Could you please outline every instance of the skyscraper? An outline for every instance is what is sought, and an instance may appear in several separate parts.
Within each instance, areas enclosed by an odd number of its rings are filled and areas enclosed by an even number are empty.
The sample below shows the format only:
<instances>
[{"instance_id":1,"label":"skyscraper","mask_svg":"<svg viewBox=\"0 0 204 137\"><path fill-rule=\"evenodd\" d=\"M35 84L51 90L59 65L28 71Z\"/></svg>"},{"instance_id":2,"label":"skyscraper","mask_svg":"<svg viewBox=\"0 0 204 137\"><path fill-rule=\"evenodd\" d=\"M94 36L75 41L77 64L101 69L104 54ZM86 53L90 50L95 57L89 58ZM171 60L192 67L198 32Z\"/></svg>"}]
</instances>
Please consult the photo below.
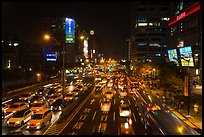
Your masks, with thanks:
<instances>
[{"instance_id":1,"label":"skyscraper","mask_svg":"<svg viewBox=\"0 0 204 137\"><path fill-rule=\"evenodd\" d=\"M132 8L131 6L132 12L132 33L131 58L133 62L152 62L156 64L158 64L166 61L167 53L166 55L167 39L167 22L169 19L169 3L167 2L134 2L136 3L132 3Z\"/></svg>"}]
</instances>

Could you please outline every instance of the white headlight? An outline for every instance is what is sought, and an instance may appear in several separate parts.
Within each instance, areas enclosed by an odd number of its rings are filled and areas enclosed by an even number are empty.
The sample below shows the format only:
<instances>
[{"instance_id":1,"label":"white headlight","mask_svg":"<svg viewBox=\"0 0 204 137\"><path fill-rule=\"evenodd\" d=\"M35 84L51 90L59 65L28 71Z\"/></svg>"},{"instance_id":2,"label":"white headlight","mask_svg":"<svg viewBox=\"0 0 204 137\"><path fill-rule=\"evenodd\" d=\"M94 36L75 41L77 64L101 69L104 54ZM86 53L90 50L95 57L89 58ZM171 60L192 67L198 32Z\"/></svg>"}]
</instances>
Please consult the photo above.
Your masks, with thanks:
<instances>
[{"instance_id":1,"label":"white headlight","mask_svg":"<svg viewBox=\"0 0 204 137\"><path fill-rule=\"evenodd\" d=\"M17 121L16 124L20 124L20 121Z\"/></svg>"}]
</instances>

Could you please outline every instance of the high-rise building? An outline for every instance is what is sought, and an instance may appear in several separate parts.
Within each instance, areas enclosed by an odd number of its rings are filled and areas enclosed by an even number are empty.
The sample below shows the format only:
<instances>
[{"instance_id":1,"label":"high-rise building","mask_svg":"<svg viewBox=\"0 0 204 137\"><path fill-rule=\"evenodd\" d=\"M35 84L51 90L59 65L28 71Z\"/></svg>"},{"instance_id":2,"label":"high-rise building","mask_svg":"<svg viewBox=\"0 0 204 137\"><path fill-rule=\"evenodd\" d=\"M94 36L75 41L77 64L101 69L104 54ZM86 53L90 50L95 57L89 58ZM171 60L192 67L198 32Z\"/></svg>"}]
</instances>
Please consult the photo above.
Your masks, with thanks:
<instances>
[{"instance_id":1,"label":"high-rise building","mask_svg":"<svg viewBox=\"0 0 204 137\"><path fill-rule=\"evenodd\" d=\"M58 66L58 68L60 67L62 68L63 57L62 56L63 46L65 46L65 67L69 67L74 65L74 64L78 62L79 59L77 58L79 57L81 53L79 50L84 50L79 47L79 41L78 34L79 36L78 30L79 32L79 27L77 23L75 21L74 31L75 29L75 42L70 44L66 43L65 42L65 17L49 17L45 19L45 24L44 28L46 33L51 34L51 36L55 38L58 41L52 41L52 43L48 43L51 45L45 45L44 47L44 51L56 52L58 56L57 55L57 60L56 60L54 65L53 62L52 61L52 65Z\"/></svg>"},{"instance_id":2,"label":"high-rise building","mask_svg":"<svg viewBox=\"0 0 204 137\"><path fill-rule=\"evenodd\" d=\"M152 62L156 64L158 64L162 62L165 62L167 57L166 50L167 46L167 22L169 19L169 2L136 2L132 4L131 10L132 14L132 23L131 54L131 60L134 62Z\"/></svg>"},{"instance_id":3,"label":"high-rise building","mask_svg":"<svg viewBox=\"0 0 204 137\"><path fill-rule=\"evenodd\" d=\"M200 85L202 84L202 2L173 2L175 3L171 3L171 14L170 19L168 22L169 31L168 40L169 46L168 44L168 49L177 49L178 53L180 54L179 52L180 48L188 47L190 46L192 50L193 64L193 66L190 66L190 75L192 78L192 80L197 80Z\"/></svg>"},{"instance_id":4,"label":"high-rise building","mask_svg":"<svg viewBox=\"0 0 204 137\"><path fill-rule=\"evenodd\" d=\"M14 36L3 34L2 41L2 69L6 69L17 68L21 67L20 64L20 50L21 44L19 43L21 43L17 36Z\"/></svg>"}]
</instances>

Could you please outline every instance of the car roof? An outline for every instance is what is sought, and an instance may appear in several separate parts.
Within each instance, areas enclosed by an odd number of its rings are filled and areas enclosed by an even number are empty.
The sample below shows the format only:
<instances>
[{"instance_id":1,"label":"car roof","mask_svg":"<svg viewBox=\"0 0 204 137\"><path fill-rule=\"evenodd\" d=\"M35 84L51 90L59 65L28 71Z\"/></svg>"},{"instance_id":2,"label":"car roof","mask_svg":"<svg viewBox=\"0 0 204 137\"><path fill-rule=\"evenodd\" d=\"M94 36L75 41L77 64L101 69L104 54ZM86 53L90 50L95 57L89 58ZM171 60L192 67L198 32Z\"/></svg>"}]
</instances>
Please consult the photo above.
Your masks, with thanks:
<instances>
[{"instance_id":1,"label":"car roof","mask_svg":"<svg viewBox=\"0 0 204 137\"><path fill-rule=\"evenodd\" d=\"M12 104L15 105L19 105L23 103L27 104L27 102L16 102Z\"/></svg>"}]
</instances>

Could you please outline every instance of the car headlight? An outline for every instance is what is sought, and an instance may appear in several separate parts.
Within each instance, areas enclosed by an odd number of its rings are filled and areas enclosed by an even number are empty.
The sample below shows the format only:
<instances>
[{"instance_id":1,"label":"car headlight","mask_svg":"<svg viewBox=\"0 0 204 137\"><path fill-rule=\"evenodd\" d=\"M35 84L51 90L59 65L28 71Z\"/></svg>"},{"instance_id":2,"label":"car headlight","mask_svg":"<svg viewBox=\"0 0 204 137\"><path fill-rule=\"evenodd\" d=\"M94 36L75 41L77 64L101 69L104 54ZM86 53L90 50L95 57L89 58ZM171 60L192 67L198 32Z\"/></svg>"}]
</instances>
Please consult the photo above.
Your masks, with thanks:
<instances>
[{"instance_id":1,"label":"car headlight","mask_svg":"<svg viewBox=\"0 0 204 137\"><path fill-rule=\"evenodd\" d=\"M17 121L16 124L20 124L20 121Z\"/></svg>"},{"instance_id":2,"label":"car headlight","mask_svg":"<svg viewBox=\"0 0 204 137\"><path fill-rule=\"evenodd\" d=\"M9 124L9 121L7 121L7 124Z\"/></svg>"},{"instance_id":3,"label":"car headlight","mask_svg":"<svg viewBox=\"0 0 204 137\"><path fill-rule=\"evenodd\" d=\"M14 111L16 110L12 111L14 113L17 111Z\"/></svg>"},{"instance_id":4,"label":"car headlight","mask_svg":"<svg viewBox=\"0 0 204 137\"><path fill-rule=\"evenodd\" d=\"M36 125L40 125L42 123L36 123Z\"/></svg>"},{"instance_id":5,"label":"car headlight","mask_svg":"<svg viewBox=\"0 0 204 137\"><path fill-rule=\"evenodd\" d=\"M40 109L35 110L38 111L40 111Z\"/></svg>"}]
</instances>

